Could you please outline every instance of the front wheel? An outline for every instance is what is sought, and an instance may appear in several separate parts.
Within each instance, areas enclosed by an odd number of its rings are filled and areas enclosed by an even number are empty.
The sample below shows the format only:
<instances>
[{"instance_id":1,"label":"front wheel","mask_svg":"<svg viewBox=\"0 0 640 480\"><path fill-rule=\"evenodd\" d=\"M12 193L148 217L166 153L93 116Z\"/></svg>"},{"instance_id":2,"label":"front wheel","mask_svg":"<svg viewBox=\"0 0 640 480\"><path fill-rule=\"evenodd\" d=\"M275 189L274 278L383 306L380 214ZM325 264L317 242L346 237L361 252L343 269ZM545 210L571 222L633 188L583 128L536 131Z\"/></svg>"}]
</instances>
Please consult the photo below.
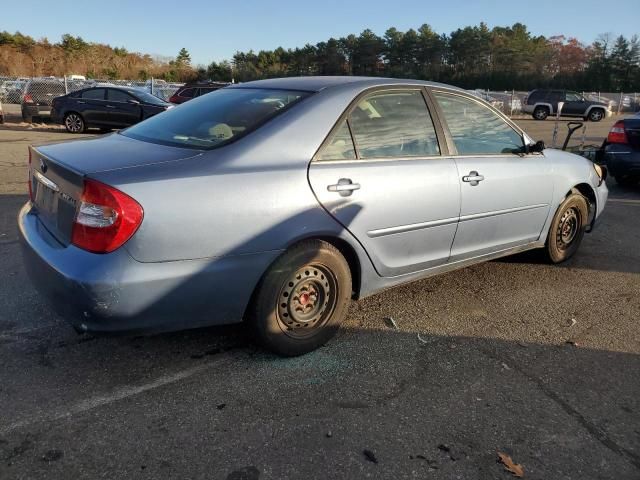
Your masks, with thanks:
<instances>
[{"instance_id":1,"label":"front wheel","mask_svg":"<svg viewBox=\"0 0 640 480\"><path fill-rule=\"evenodd\" d=\"M604 113L603 110L598 108L599 109L592 109L588 116L589 120L593 122L597 122L601 121L604 117Z\"/></svg>"},{"instance_id":2,"label":"front wheel","mask_svg":"<svg viewBox=\"0 0 640 480\"><path fill-rule=\"evenodd\" d=\"M66 114L64 118L64 124L68 132L73 133L83 133L86 128L85 123L82 117L78 114L74 112Z\"/></svg>"},{"instance_id":3,"label":"front wheel","mask_svg":"<svg viewBox=\"0 0 640 480\"><path fill-rule=\"evenodd\" d=\"M548 259L551 263L560 263L565 261L572 257L578 249L584 235L589 214L589 208L586 199L578 191L573 191L563 202L559 207L552 221L549 231L546 244L546 251Z\"/></svg>"},{"instance_id":4,"label":"front wheel","mask_svg":"<svg viewBox=\"0 0 640 480\"><path fill-rule=\"evenodd\" d=\"M352 291L351 274L348 264L338 249L326 242L318 240L303 241L290 249L274 262L258 285L247 316L247 320L259 342L271 351L284 356L295 356L305 354L318 348L334 336L347 312Z\"/></svg>"}]
</instances>

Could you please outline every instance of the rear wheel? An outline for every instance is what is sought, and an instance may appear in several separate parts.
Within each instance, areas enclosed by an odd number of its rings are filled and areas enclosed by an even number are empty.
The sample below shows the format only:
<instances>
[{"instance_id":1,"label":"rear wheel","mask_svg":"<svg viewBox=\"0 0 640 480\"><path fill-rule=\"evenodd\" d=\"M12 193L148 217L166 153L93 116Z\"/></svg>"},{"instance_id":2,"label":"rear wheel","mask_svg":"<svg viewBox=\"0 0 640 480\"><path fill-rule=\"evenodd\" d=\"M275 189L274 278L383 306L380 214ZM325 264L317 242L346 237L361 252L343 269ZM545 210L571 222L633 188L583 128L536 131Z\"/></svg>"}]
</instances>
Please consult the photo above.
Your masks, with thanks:
<instances>
[{"instance_id":1,"label":"rear wheel","mask_svg":"<svg viewBox=\"0 0 640 480\"><path fill-rule=\"evenodd\" d=\"M565 261L572 257L578 249L584 235L589 214L588 205L586 200L578 191L573 191L563 202L558 209L553 219L548 235L546 245L546 251L549 261L553 263L560 263Z\"/></svg>"},{"instance_id":2,"label":"rear wheel","mask_svg":"<svg viewBox=\"0 0 640 480\"><path fill-rule=\"evenodd\" d=\"M318 240L309 240L294 246L274 262L258 285L247 318L248 322L259 342L273 352L286 356L296 356L315 350L335 335L341 322L346 315L352 291L351 276L348 264L340 252L331 244Z\"/></svg>"},{"instance_id":3,"label":"rear wheel","mask_svg":"<svg viewBox=\"0 0 640 480\"><path fill-rule=\"evenodd\" d=\"M64 117L64 124L68 132L73 133L82 133L86 130L86 126L84 121L81 115L74 112L69 112Z\"/></svg>"},{"instance_id":4,"label":"rear wheel","mask_svg":"<svg viewBox=\"0 0 640 480\"><path fill-rule=\"evenodd\" d=\"M593 122L597 122L601 121L604 117L604 112L602 109L598 108L593 108L595 109L592 109L588 116L588 119Z\"/></svg>"},{"instance_id":5,"label":"rear wheel","mask_svg":"<svg viewBox=\"0 0 640 480\"><path fill-rule=\"evenodd\" d=\"M550 112L548 107L540 106L535 108L533 114L533 118L537 120L545 120L548 116Z\"/></svg>"}]
</instances>

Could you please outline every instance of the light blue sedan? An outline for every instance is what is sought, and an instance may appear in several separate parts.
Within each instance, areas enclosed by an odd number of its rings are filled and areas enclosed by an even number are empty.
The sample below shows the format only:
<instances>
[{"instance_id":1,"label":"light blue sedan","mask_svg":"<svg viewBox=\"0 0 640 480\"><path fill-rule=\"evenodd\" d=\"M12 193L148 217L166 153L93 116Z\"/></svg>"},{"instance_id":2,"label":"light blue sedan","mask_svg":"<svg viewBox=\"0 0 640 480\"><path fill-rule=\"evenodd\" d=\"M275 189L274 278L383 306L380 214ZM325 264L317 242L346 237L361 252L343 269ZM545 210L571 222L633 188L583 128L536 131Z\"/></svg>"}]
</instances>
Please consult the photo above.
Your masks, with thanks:
<instances>
[{"instance_id":1,"label":"light blue sedan","mask_svg":"<svg viewBox=\"0 0 640 480\"><path fill-rule=\"evenodd\" d=\"M477 97L447 85L410 80L352 77L310 77L264 80L228 87L194 100L120 132L98 137L30 148L30 199L18 215L25 261L32 280L78 330L97 332L145 332L173 330L245 321L265 347L284 355L299 355L321 346L336 332L352 298L362 298L386 288L526 250L541 248L552 263L564 262L576 252L585 232L591 230L607 202L606 171L581 157L537 145L514 123Z\"/></svg>"}]
</instances>

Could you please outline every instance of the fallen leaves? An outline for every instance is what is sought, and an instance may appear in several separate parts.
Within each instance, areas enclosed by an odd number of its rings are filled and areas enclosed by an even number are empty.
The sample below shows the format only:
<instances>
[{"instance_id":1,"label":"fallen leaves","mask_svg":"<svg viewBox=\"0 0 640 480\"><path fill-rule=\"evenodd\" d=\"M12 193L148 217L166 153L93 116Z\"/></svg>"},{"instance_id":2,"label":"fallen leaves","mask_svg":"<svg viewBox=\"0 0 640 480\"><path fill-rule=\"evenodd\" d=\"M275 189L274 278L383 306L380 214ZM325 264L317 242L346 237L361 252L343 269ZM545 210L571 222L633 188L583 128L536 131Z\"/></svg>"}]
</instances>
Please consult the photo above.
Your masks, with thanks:
<instances>
[{"instance_id":1,"label":"fallen leaves","mask_svg":"<svg viewBox=\"0 0 640 480\"><path fill-rule=\"evenodd\" d=\"M502 452L498 452L499 463L502 463L507 471L511 472L515 477L522 478L524 475L524 470L523 466L514 462L510 456Z\"/></svg>"}]
</instances>

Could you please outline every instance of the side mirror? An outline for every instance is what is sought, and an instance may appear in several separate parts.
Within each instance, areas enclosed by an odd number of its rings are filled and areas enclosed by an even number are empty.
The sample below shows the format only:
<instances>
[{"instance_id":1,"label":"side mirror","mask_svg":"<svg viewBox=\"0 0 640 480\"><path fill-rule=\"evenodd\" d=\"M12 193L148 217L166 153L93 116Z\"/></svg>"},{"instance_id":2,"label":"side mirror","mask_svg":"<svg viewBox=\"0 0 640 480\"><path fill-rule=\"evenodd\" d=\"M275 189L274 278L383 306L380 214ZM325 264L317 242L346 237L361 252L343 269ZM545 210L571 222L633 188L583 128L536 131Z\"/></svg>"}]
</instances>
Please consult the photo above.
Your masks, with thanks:
<instances>
[{"instance_id":1,"label":"side mirror","mask_svg":"<svg viewBox=\"0 0 640 480\"><path fill-rule=\"evenodd\" d=\"M546 147L544 141L538 140L535 144L531 145L529 144L525 146L525 153L539 153L543 152Z\"/></svg>"}]
</instances>

